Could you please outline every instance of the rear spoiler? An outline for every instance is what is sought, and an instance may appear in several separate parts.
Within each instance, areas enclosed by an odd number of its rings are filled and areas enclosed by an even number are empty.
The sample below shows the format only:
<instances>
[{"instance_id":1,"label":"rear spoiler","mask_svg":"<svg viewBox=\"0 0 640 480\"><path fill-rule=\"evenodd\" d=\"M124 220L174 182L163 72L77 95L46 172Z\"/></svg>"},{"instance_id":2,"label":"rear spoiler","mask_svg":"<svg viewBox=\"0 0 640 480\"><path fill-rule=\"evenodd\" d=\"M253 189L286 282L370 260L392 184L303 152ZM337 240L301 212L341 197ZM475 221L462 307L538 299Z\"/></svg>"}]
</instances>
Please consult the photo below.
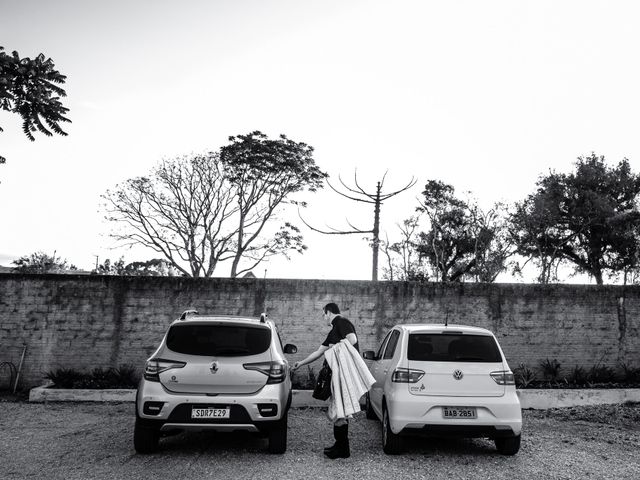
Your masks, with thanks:
<instances>
[{"instance_id":1,"label":"rear spoiler","mask_svg":"<svg viewBox=\"0 0 640 480\"><path fill-rule=\"evenodd\" d=\"M185 320L190 317L194 316L199 315L198 311L194 309L190 309L184 311L179 318L179 320ZM267 313L261 313L259 321L261 322L259 323L264 323L268 320L268 316Z\"/></svg>"},{"instance_id":2,"label":"rear spoiler","mask_svg":"<svg viewBox=\"0 0 640 480\"><path fill-rule=\"evenodd\" d=\"M198 311L194 309L191 309L184 311L181 315L179 319L182 320L184 320L191 316L198 315Z\"/></svg>"}]
</instances>

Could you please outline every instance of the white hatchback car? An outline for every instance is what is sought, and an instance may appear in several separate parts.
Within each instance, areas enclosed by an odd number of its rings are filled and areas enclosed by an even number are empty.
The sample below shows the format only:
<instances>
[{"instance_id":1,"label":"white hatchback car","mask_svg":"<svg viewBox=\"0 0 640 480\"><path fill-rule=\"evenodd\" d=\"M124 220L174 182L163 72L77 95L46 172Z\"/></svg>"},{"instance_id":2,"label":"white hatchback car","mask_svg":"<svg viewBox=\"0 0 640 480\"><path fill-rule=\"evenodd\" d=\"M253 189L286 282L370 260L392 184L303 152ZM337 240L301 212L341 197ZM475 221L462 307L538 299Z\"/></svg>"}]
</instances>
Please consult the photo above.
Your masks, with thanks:
<instances>
[{"instance_id":1,"label":"white hatchback car","mask_svg":"<svg viewBox=\"0 0 640 480\"><path fill-rule=\"evenodd\" d=\"M495 336L486 329L460 325L402 324L394 327L384 339L378 352L364 351L363 358L373 361L369 367L376 381L366 398L367 419L381 418L383 425L383 450L389 454L401 453L402 437L408 435L421 435L437 437L493 438L498 451L506 455L516 455L520 446L522 422L520 404L516 391L514 378Z\"/></svg>"},{"instance_id":2,"label":"white hatchback car","mask_svg":"<svg viewBox=\"0 0 640 480\"><path fill-rule=\"evenodd\" d=\"M241 431L256 432L268 437L268 450L273 453L285 453L287 441L287 418L292 396L289 366L284 354L296 353L297 347L289 344L283 346L275 324L263 315L259 318L224 316L200 316L194 311L188 311L172 323L155 353L148 359L138 388L136 400L136 419L134 431L134 447L140 453L152 453L158 449L160 436L183 431L209 431L222 432Z\"/></svg>"}]
</instances>

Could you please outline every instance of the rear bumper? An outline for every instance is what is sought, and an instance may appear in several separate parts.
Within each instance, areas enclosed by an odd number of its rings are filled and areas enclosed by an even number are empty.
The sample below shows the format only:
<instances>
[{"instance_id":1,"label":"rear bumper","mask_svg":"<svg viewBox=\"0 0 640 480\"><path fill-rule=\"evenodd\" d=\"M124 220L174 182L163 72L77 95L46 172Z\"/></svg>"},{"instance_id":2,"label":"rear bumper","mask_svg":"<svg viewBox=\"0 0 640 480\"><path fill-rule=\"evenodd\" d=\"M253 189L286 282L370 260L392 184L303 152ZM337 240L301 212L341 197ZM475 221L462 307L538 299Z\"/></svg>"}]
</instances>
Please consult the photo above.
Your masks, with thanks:
<instances>
[{"instance_id":1,"label":"rear bumper","mask_svg":"<svg viewBox=\"0 0 640 480\"><path fill-rule=\"evenodd\" d=\"M521 432L516 433L510 426L499 428L495 426L473 425L439 425L441 424L432 425L428 424L419 428L413 427L405 427L399 434L408 436L412 435L417 436L445 438L451 437L456 438L498 438L513 437Z\"/></svg>"},{"instance_id":2,"label":"rear bumper","mask_svg":"<svg viewBox=\"0 0 640 480\"><path fill-rule=\"evenodd\" d=\"M159 383L142 380L137 391L136 402L136 417L140 426L165 432L178 430L201 431L267 431L280 424L290 405L291 392L286 383L267 385L257 392L249 395L218 395L212 396L199 394L195 395L170 393ZM191 411L194 407L230 408L230 417L226 419L191 419ZM149 414L149 409L144 409L151 404L161 405L156 414ZM264 408L265 404L270 406L268 413Z\"/></svg>"},{"instance_id":3,"label":"rear bumper","mask_svg":"<svg viewBox=\"0 0 640 480\"><path fill-rule=\"evenodd\" d=\"M137 416L137 424L143 428L158 431L164 433L173 433L182 431L197 432L207 431L224 432L233 432L240 431L266 434L271 430L282 426L281 419L277 420L261 421L250 421L242 423L228 422L224 423L220 422L215 423L209 422L178 422L155 419L141 418Z\"/></svg>"},{"instance_id":4,"label":"rear bumper","mask_svg":"<svg viewBox=\"0 0 640 480\"><path fill-rule=\"evenodd\" d=\"M228 432L241 431L258 432L260 431L255 425L247 424L202 424L180 423L164 423L160 428L160 432L170 432L178 430L183 431L196 431L194 432L207 431Z\"/></svg>"},{"instance_id":5,"label":"rear bumper","mask_svg":"<svg viewBox=\"0 0 640 480\"><path fill-rule=\"evenodd\" d=\"M461 397L439 396L420 396L412 395L404 390L386 398L391 430L397 434L417 434L431 436L480 437L492 438L513 436L521 434L522 424L521 407L514 388L514 392L508 390L502 397ZM474 419L444 419L442 411L443 406L475 407L478 417Z\"/></svg>"}]
</instances>

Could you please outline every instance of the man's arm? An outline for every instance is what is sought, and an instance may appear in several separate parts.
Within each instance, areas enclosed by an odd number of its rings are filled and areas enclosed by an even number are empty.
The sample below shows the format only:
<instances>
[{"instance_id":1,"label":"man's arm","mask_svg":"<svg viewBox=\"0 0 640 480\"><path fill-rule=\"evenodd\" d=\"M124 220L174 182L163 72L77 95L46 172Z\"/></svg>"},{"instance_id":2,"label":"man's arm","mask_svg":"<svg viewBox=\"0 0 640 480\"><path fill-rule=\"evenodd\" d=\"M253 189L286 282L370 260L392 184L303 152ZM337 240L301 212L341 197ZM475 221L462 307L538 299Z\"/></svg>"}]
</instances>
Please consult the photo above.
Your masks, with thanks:
<instances>
[{"instance_id":1,"label":"man's arm","mask_svg":"<svg viewBox=\"0 0 640 480\"><path fill-rule=\"evenodd\" d=\"M321 345L318 349L303 360L295 363L292 368L294 371L302 366L313 362L320 358L329 347Z\"/></svg>"}]
</instances>

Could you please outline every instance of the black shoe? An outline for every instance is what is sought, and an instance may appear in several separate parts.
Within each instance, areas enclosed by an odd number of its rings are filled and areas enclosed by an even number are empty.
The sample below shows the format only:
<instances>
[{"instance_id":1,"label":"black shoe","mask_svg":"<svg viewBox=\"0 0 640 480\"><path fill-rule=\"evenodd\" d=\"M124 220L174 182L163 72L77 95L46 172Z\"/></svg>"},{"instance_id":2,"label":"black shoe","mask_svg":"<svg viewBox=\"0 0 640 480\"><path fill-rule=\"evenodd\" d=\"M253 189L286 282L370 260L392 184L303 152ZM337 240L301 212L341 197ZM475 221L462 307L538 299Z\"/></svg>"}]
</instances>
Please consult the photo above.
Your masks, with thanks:
<instances>
[{"instance_id":1,"label":"black shoe","mask_svg":"<svg viewBox=\"0 0 640 480\"><path fill-rule=\"evenodd\" d=\"M329 447L325 447L324 450L325 453L335 449L338 445L338 441L340 437L340 427L334 425L333 428L333 433L335 441L333 445Z\"/></svg>"},{"instance_id":2,"label":"black shoe","mask_svg":"<svg viewBox=\"0 0 640 480\"><path fill-rule=\"evenodd\" d=\"M329 458L331 459L344 458L349 458L350 456L350 449L348 443L347 445L336 447L338 448L332 449L334 450L325 451L325 455Z\"/></svg>"},{"instance_id":3,"label":"black shoe","mask_svg":"<svg viewBox=\"0 0 640 480\"><path fill-rule=\"evenodd\" d=\"M325 447L324 449L324 453L326 453L333 450L337 448L337 442L333 445L329 447Z\"/></svg>"},{"instance_id":4,"label":"black shoe","mask_svg":"<svg viewBox=\"0 0 640 480\"><path fill-rule=\"evenodd\" d=\"M334 425L334 435L336 439L336 442L334 446L324 450L325 455L331 459L342 458L350 458L350 450L348 436L348 424L337 427Z\"/></svg>"}]
</instances>

